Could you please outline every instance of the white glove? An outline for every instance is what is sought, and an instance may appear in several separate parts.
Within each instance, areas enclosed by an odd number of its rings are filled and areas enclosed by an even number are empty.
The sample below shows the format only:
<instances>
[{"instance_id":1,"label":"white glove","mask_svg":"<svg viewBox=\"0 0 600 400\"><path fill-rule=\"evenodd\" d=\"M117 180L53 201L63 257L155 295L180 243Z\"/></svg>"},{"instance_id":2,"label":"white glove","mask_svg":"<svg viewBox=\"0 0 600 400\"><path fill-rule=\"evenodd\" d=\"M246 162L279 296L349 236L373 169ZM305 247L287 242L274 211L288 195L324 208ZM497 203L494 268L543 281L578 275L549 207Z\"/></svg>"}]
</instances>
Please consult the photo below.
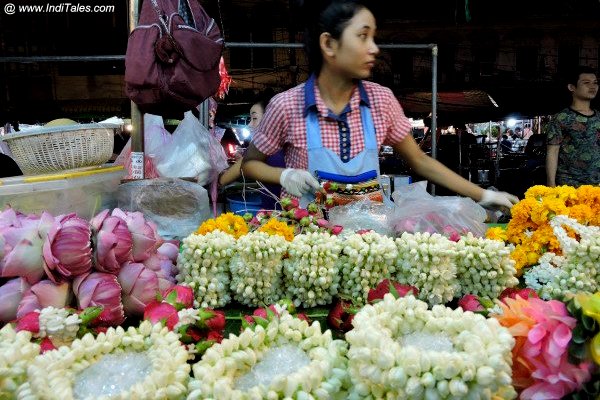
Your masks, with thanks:
<instances>
[{"instance_id":1,"label":"white glove","mask_svg":"<svg viewBox=\"0 0 600 400\"><path fill-rule=\"evenodd\" d=\"M513 205L519 202L519 199L515 196L505 192L500 192L489 190L484 190L481 200L479 202L480 205L484 207L497 207L501 206L509 208L512 208Z\"/></svg>"},{"instance_id":2,"label":"white glove","mask_svg":"<svg viewBox=\"0 0 600 400\"><path fill-rule=\"evenodd\" d=\"M280 183L284 190L293 196L300 197L305 193L309 192L311 188L315 191L320 189L321 187L316 178L311 175L308 171L299 169L287 168L282 173L280 177Z\"/></svg>"}]
</instances>

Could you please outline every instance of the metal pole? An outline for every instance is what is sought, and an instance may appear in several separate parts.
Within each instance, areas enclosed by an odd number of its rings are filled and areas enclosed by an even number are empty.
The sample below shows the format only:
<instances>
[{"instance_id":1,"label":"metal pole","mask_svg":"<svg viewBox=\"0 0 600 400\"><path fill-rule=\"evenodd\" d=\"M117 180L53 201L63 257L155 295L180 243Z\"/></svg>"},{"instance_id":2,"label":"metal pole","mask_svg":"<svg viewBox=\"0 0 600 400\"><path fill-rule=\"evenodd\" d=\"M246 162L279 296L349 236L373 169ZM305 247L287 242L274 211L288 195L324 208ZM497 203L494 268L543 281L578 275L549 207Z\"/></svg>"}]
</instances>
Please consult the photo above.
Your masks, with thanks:
<instances>
[{"instance_id":1,"label":"metal pole","mask_svg":"<svg viewBox=\"0 0 600 400\"><path fill-rule=\"evenodd\" d=\"M131 122L132 126L131 137L131 162L129 171L132 179L144 179L144 130L143 115L139 110L136 104L131 100ZM139 15L139 0L130 0L129 19L130 32L136 27Z\"/></svg>"},{"instance_id":2,"label":"metal pole","mask_svg":"<svg viewBox=\"0 0 600 400\"><path fill-rule=\"evenodd\" d=\"M437 159L437 72L438 52L438 48L436 44L432 49L432 114L431 118L432 140L432 150L431 154L433 159ZM431 194L435 196L435 184L431 184Z\"/></svg>"}]
</instances>

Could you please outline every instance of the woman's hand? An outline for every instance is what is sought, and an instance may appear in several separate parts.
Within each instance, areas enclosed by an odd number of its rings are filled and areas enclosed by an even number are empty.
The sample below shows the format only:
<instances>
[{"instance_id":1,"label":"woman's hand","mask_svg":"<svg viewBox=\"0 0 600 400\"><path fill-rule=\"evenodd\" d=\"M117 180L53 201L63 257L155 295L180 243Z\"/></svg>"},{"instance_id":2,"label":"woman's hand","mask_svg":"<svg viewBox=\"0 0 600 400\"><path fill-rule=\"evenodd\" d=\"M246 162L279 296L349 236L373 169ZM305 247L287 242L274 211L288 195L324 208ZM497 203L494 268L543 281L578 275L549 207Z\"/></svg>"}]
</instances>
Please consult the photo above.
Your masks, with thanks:
<instances>
[{"instance_id":1,"label":"woman's hand","mask_svg":"<svg viewBox=\"0 0 600 400\"><path fill-rule=\"evenodd\" d=\"M320 189L320 185L316 178L309 173L308 171L299 169L287 168L281 173L280 182L281 186L285 189L285 191L293 196L300 197L311 190L311 187L315 191Z\"/></svg>"},{"instance_id":2,"label":"woman's hand","mask_svg":"<svg viewBox=\"0 0 600 400\"><path fill-rule=\"evenodd\" d=\"M519 202L519 199L515 196L505 192L500 192L489 190L484 190L479 204L485 207L500 207L498 206L506 207L510 209L515 204Z\"/></svg>"}]
</instances>

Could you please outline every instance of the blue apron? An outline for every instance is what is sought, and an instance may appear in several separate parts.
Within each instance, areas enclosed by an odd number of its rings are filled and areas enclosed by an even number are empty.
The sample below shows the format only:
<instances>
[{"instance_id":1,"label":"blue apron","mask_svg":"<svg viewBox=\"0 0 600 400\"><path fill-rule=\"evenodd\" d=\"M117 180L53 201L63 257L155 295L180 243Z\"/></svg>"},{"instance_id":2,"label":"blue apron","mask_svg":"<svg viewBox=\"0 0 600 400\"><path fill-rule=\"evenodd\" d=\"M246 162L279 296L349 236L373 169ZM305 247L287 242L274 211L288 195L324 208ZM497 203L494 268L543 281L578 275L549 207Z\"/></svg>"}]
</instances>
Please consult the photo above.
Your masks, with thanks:
<instances>
[{"instance_id":1,"label":"blue apron","mask_svg":"<svg viewBox=\"0 0 600 400\"><path fill-rule=\"evenodd\" d=\"M306 124L307 136L308 166L308 171L314 175L327 176L336 177L338 181L343 181L345 177L363 177L367 180L377 177L379 180L379 152L374 125L369 107L361 103L360 109L364 140L364 149L347 162L343 162L338 154L323 146L316 107L314 107L308 111ZM303 194L300 200L300 206L305 207L316 198L313 193Z\"/></svg>"}]
</instances>

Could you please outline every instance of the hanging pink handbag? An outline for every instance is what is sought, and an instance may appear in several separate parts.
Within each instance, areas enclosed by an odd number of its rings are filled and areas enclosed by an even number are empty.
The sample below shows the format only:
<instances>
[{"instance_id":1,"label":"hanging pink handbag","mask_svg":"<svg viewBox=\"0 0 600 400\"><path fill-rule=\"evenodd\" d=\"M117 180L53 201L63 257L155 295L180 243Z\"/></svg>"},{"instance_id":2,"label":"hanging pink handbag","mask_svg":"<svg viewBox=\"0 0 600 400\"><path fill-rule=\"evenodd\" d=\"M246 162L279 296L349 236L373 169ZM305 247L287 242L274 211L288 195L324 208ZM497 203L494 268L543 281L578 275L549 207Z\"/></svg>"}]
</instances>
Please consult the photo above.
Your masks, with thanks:
<instances>
[{"instance_id":1,"label":"hanging pink handbag","mask_svg":"<svg viewBox=\"0 0 600 400\"><path fill-rule=\"evenodd\" d=\"M137 105L141 112L159 115L168 115L181 114L192 109L217 92L220 83L219 64L223 49L223 40L216 22L209 17L197 0L143 0L138 26L130 33L125 60L125 94Z\"/></svg>"}]
</instances>

